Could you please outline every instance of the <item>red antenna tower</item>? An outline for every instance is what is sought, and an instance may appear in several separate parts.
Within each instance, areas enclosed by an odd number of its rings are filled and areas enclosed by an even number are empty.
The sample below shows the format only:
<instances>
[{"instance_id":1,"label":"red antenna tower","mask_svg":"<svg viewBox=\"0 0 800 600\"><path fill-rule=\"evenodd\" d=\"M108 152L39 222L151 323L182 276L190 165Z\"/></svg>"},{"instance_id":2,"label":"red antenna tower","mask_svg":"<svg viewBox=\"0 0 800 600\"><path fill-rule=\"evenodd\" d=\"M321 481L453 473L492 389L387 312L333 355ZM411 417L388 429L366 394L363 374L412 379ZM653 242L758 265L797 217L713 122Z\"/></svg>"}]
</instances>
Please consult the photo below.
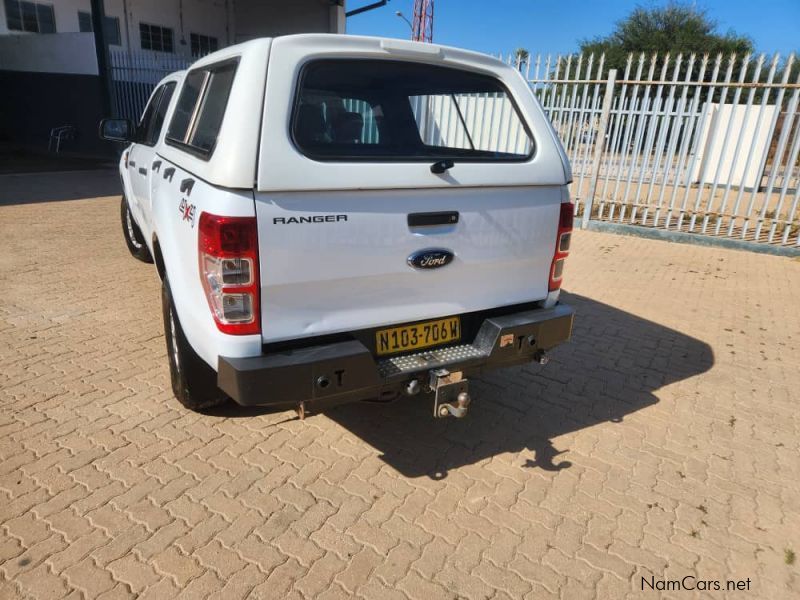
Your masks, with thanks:
<instances>
[{"instance_id":1,"label":"red antenna tower","mask_svg":"<svg viewBox=\"0 0 800 600\"><path fill-rule=\"evenodd\" d=\"M412 30L412 40L416 41L429 42L433 41L434 0L415 0L413 9Z\"/></svg>"}]
</instances>

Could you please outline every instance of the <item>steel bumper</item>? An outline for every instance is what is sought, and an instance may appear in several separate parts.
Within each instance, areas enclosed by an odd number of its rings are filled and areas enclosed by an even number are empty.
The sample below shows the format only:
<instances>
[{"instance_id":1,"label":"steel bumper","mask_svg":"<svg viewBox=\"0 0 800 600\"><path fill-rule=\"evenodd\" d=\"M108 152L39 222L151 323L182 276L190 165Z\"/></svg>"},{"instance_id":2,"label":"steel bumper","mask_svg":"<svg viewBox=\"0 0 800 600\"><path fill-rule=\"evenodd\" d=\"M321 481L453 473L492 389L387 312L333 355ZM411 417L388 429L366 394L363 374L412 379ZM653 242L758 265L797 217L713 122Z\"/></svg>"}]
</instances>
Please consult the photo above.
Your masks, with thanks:
<instances>
[{"instance_id":1,"label":"steel bumper","mask_svg":"<svg viewBox=\"0 0 800 600\"><path fill-rule=\"evenodd\" d=\"M485 319L472 343L376 359L363 343L353 340L246 358L220 357L218 365L218 386L239 404L247 406L308 403L312 406L322 407L354 401L394 396L404 390L414 378L424 384L431 369L445 368L451 371L463 371L466 376L473 376L485 370L525 363L542 356L544 352L569 339L571 334L574 310L567 305L559 304L552 308L532 310Z\"/></svg>"}]
</instances>

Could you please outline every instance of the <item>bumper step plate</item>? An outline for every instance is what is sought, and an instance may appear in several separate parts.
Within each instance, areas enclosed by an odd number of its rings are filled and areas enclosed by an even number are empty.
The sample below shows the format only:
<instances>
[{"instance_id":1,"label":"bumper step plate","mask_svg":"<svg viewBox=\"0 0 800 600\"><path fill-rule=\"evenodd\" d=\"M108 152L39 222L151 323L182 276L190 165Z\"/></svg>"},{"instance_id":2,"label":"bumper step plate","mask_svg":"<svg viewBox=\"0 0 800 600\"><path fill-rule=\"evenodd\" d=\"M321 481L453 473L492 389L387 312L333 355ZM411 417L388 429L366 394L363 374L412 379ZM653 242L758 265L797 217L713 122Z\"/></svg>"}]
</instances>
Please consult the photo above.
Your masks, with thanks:
<instances>
[{"instance_id":1,"label":"bumper step plate","mask_svg":"<svg viewBox=\"0 0 800 600\"><path fill-rule=\"evenodd\" d=\"M380 375L384 378L397 375L414 373L426 369L433 369L453 363L460 363L467 360L485 358L485 354L470 344L464 344L433 350L429 350L413 354L394 357L385 359L378 362L378 368Z\"/></svg>"}]
</instances>

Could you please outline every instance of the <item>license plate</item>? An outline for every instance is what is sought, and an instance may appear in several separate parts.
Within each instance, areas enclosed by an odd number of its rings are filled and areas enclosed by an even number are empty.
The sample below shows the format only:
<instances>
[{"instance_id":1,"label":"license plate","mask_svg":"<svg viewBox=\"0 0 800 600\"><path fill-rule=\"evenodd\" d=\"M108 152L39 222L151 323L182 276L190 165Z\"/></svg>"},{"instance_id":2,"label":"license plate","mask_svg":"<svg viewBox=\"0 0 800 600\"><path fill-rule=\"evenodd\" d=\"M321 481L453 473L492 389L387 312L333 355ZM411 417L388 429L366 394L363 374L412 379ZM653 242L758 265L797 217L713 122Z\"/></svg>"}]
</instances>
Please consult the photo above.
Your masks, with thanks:
<instances>
[{"instance_id":1,"label":"license plate","mask_svg":"<svg viewBox=\"0 0 800 600\"><path fill-rule=\"evenodd\" d=\"M378 355L382 355L446 344L461 339L460 320L459 316L449 318L380 330L376 332L376 351Z\"/></svg>"}]
</instances>

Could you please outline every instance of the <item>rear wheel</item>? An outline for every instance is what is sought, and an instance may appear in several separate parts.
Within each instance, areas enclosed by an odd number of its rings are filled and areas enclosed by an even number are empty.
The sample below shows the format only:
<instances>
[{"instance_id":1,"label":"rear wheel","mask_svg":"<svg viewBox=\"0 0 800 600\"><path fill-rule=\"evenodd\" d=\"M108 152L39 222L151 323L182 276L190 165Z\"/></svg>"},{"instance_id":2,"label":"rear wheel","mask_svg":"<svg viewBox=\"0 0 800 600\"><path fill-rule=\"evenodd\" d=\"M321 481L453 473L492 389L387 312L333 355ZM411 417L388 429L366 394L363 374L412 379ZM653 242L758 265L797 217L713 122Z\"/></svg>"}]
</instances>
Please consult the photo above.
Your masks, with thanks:
<instances>
[{"instance_id":1,"label":"rear wheel","mask_svg":"<svg viewBox=\"0 0 800 600\"><path fill-rule=\"evenodd\" d=\"M148 263L152 263L153 259L145 242L144 237L140 229L133 219L126 197L123 195L121 199L121 207L120 207L122 227L126 243L131 255L141 261Z\"/></svg>"},{"instance_id":2,"label":"rear wheel","mask_svg":"<svg viewBox=\"0 0 800 600\"><path fill-rule=\"evenodd\" d=\"M217 386L217 374L205 361L196 354L186 338L177 315L167 279L165 277L162 283L162 305L165 334L173 393L183 406L195 411L211 408L225 402L228 398Z\"/></svg>"}]
</instances>

